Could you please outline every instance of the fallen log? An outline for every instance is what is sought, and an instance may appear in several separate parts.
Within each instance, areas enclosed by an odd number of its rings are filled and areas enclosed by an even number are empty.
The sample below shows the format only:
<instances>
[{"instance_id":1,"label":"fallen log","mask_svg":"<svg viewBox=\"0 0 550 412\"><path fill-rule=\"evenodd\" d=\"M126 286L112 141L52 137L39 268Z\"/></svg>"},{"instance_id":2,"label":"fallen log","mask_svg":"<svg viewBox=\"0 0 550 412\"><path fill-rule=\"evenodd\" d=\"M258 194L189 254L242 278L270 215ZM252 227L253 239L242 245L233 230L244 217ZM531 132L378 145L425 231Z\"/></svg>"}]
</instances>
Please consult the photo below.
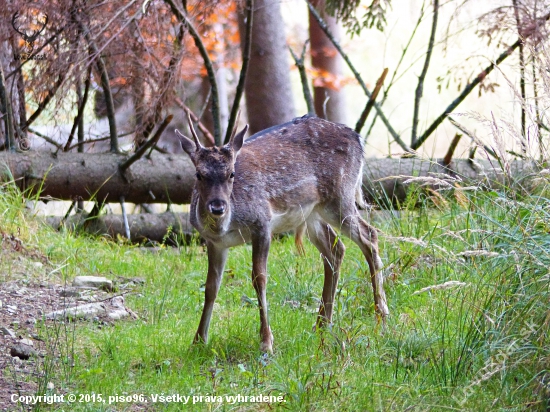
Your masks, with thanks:
<instances>
[{"instance_id":1,"label":"fallen log","mask_svg":"<svg viewBox=\"0 0 550 412\"><path fill-rule=\"evenodd\" d=\"M21 190L31 197L39 191L42 199L71 200L96 200L100 202L118 202L122 196L128 203L167 203L184 204L189 203L194 182L194 167L187 156L154 154L149 158L141 158L123 173L119 168L131 155L107 153L60 153L56 155L46 152L31 151L24 153L0 152L0 173L9 171L8 179L13 179Z\"/></svg>"},{"instance_id":2,"label":"fallen log","mask_svg":"<svg viewBox=\"0 0 550 412\"><path fill-rule=\"evenodd\" d=\"M190 223L187 213L178 213L166 212L157 214L131 214L127 215L131 234L130 239L132 242L139 243L146 241L164 242L174 240L174 237L182 238L188 243L193 235L193 229ZM59 230L62 226L68 229L77 231L82 230L94 235L106 236L116 239L120 236L125 236L125 231L122 216L114 214L109 214L90 219L86 214L79 213L70 216L65 220L59 216L46 217L46 222L55 228Z\"/></svg>"},{"instance_id":3,"label":"fallen log","mask_svg":"<svg viewBox=\"0 0 550 412\"><path fill-rule=\"evenodd\" d=\"M363 183L364 197L370 202L382 206L404 201L411 186L416 187L420 186L436 190L457 187L474 186L482 190L496 190L506 187L513 187L515 182L523 182L536 175L540 168L535 162L527 160L516 160L500 163L494 159L453 159L446 165L449 159L425 159L412 157L405 158L366 159L364 168Z\"/></svg>"},{"instance_id":4,"label":"fallen log","mask_svg":"<svg viewBox=\"0 0 550 412\"><path fill-rule=\"evenodd\" d=\"M14 180L29 198L39 191L42 199L76 200L96 200L100 202L118 202L122 196L129 203L166 203L185 204L189 203L194 182L195 169L187 156L155 153L149 158L141 158L123 173L119 167L128 159L129 155L106 153L97 154L71 153L52 153L32 151L24 153L0 152L0 176L5 175L4 180ZM487 188L494 188L511 184L511 179L518 180L537 171L535 164L529 161L515 160L502 165L495 160L481 159L455 159L446 167L441 161L415 158L370 158L365 161L363 181L365 197L371 202L378 202L382 199L403 201L409 186L418 182L407 178L413 176L417 179L421 177L432 178L427 184L433 188L443 187L433 177L447 176L460 179L463 185L481 185Z\"/></svg>"}]
</instances>

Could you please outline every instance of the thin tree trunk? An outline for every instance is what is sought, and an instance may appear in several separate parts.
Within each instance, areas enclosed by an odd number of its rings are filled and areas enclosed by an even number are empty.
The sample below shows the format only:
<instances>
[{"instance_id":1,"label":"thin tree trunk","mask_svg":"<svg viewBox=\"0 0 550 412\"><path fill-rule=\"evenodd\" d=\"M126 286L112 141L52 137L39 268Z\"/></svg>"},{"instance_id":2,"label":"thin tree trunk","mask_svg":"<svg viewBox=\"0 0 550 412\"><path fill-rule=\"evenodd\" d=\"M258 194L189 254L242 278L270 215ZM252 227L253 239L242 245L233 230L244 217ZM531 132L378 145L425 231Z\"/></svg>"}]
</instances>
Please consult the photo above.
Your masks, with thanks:
<instances>
[{"instance_id":1,"label":"thin tree trunk","mask_svg":"<svg viewBox=\"0 0 550 412\"><path fill-rule=\"evenodd\" d=\"M518 50L519 52L520 78L521 108L521 128L522 140L521 144L522 148L522 153L526 155L527 149L527 144L526 137L527 139L526 126L526 113L525 109L526 99L525 67L524 48L523 41L519 46ZM520 18L518 2L517 0L512 0L518 33L521 38L521 18Z\"/></svg>"},{"instance_id":2,"label":"thin tree trunk","mask_svg":"<svg viewBox=\"0 0 550 412\"><path fill-rule=\"evenodd\" d=\"M3 123L4 141L0 142L0 147L4 146L6 148L13 151L18 149L18 132L21 127L19 122L21 118L20 109L25 106L20 103L20 94L18 90L17 80L18 76L16 70L18 63L13 57L17 50L13 47L17 40L13 38L15 31L8 25L0 28L0 60L0 104L3 117L1 121ZM15 71L16 75L9 78L5 75Z\"/></svg>"},{"instance_id":3,"label":"thin tree trunk","mask_svg":"<svg viewBox=\"0 0 550 412\"><path fill-rule=\"evenodd\" d=\"M84 126L85 128L84 116L83 115L78 118L78 122L77 141L79 144L77 150L80 154L84 152L84 145L82 144L84 141L84 133L85 135ZM83 96L79 83L77 86L77 90L79 106L84 108L86 103L87 95L89 89L90 83L90 77L91 73L89 73L85 82L85 91ZM78 198L76 205L76 210L81 212L84 208L84 201Z\"/></svg>"},{"instance_id":4,"label":"thin tree trunk","mask_svg":"<svg viewBox=\"0 0 550 412\"><path fill-rule=\"evenodd\" d=\"M220 65L216 73L217 80L218 86L219 100L220 112L220 128L221 136L225 137L228 125L229 117L229 110L228 106L229 102L228 96L227 73L227 69L222 66L223 62L223 57L219 56L218 61Z\"/></svg>"},{"instance_id":5,"label":"thin tree trunk","mask_svg":"<svg viewBox=\"0 0 550 412\"><path fill-rule=\"evenodd\" d=\"M342 76L342 59L337 49L323 31L314 16L309 11L309 28L311 61L313 69L318 70L321 74L325 73L336 78ZM318 116L339 123L346 123L346 109L345 96L342 90L328 87L318 86L314 86L314 102L315 110ZM311 2L318 11L321 16L327 24L328 28L335 38L339 41L340 28L336 19L322 12L325 8L325 0L315 0Z\"/></svg>"},{"instance_id":6,"label":"thin tree trunk","mask_svg":"<svg viewBox=\"0 0 550 412\"><path fill-rule=\"evenodd\" d=\"M417 139L417 133L419 118L420 103L422 98L425 78L428 70L434 45L439 11L439 0L433 0L433 15L432 26L427 50L423 68L418 80L418 83L415 94L414 109L411 137L411 147L414 147Z\"/></svg>"},{"instance_id":7,"label":"thin tree trunk","mask_svg":"<svg viewBox=\"0 0 550 412\"><path fill-rule=\"evenodd\" d=\"M3 132L4 130L4 141L2 142L3 146L8 150L12 151L16 149L15 136L13 122L12 106L7 89L7 85L5 80L3 68L0 65L0 115L2 116L4 125Z\"/></svg>"},{"instance_id":8,"label":"thin tree trunk","mask_svg":"<svg viewBox=\"0 0 550 412\"><path fill-rule=\"evenodd\" d=\"M25 91L25 86L24 77L20 67L16 75L17 79L17 87L19 107L18 109L19 115L18 124L23 125L27 124L26 102ZM18 128L19 139L21 140L21 146L26 149L29 149L29 143L27 137L27 131Z\"/></svg>"},{"instance_id":9,"label":"thin tree trunk","mask_svg":"<svg viewBox=\"0 0 550 412\"><path fill-rule=\"evenodd\" d=\"M240 111L240 104L244 88L249 65L250 64L251 44L253 20L253 16L254 0L246 0L245 11L244 15L246 20L245 22L244 37L241 41L242 59L242 65L237 86L236 88L234 100L231 108L231 112L228 121L227 130L224 143L228 143L237 120L237 117Z\"/></svg>"},{"instance_id":10,"label":"thin tree trunk","mask_svg":"<svg viewBox=\"0 0 550 412\"><path fill-rule=\"evenodd\" d=\"M110 141L110 150L113 154L119 152L118 141L118 137L114 105L107 69L101 55L99 55L96 47L88 34L86 34L87 39L93 55L95 56L98 69L100 73L101 85L104 94L107 112L107 115L111 140Z\"/></svg>"},{"instance_id":11,"label":"thin tree trunk","mask_svg":"<svg viewBox=\"0 0 550 412\"><path fill-rule=\"evenodd\" d=\"M295 115L293 96L290 82L288 54L283 21L280 8L280 3L272 0L255 0L254 5L254 21L252 29L251 56L245 86L246 105L250 127L250 135L272 126L291 120ZM245 38L245 26L241 17L240 26L241 38Z\"/></svg>"}]
</instances>

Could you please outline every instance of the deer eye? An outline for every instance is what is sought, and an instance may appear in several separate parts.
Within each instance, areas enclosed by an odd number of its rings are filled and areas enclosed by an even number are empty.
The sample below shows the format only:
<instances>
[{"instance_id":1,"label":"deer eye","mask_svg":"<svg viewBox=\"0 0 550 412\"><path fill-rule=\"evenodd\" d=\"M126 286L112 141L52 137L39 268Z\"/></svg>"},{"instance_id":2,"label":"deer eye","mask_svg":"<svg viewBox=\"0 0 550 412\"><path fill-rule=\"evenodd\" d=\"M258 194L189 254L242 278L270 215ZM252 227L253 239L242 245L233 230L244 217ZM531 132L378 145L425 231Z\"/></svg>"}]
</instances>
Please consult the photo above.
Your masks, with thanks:
<instances>
[{"instance_id":1,"label":"deer eye","mask_svg":"<svg viewBox=\"0 0 550 412\"><path fill-rule=\"evenodd\" d=\"M196 175L197 180L201 180L202 178L199 172L197 172Z\"/></svg>"},{"instance_id":2,"label":"deer eye","mask_svg":"<svg viewBox=\"0 0 550 412\"><path fill-rule=\"evenodd\" d=\"M232 178L236 177L235 176L235 173L233 172L231 172L229 177Z\"/></svg>"}]
</instances>

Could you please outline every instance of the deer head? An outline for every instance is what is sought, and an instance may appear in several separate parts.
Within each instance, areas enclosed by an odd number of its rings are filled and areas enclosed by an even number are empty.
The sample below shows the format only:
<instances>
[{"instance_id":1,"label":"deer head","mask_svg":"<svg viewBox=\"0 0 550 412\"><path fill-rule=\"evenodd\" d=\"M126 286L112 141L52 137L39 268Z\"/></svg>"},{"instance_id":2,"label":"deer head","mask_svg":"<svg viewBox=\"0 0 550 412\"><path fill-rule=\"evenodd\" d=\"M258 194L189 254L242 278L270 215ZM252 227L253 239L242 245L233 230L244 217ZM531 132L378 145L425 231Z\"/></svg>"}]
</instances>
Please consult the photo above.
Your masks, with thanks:
<instances>
[{"instance_id":1,"label":"deer head","mask_svg":"<svg viewBox=\"0 0 550 412\"><path fill-rule=\"evenodd\" d=\"M200 142L192 124L190 117L188 119L193 141L176 130L183 150L189 155L196 168L196 178L195 187L200 197L200 205L211 218L218 219L223 217L228 213L235 174L235 163L239 152L244 142L244 136L248 129L248 124L238 133L232 133L229 143L221 147L205 148Z\"/></svg>"}]
</instances>

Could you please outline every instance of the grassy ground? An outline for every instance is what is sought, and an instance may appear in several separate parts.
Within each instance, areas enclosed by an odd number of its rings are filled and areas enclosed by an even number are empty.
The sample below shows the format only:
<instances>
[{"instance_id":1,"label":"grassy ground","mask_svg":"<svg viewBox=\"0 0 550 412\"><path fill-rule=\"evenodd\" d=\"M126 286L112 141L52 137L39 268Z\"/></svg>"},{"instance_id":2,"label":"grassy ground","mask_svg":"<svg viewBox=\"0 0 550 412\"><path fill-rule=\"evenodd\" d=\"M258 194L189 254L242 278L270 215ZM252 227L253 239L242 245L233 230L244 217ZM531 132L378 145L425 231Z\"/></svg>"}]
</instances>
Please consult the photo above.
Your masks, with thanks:
<instances>
[{"instance_id":1,"label":"grassy ground","mask_svg":"<svg viewBox=\"0 0 550 412\"><path fill-rule=\"evenodd\" d=\"M306 258L297 257L291 237L273 241L269 263L268 301L275 342L273 356L259 354L259 320L250 279L250 246L232 249L213 318L208 346L191 346L202 306L207 259L201 245L166 247L154 252L135 246L75 234L54 232L26 213L21 195L9 185L0 186L0 230L18 236L27 247L46 254L59 281L70 281L76 275L143 277L147 282L126 295L126 302L141 318L136 321L120 321L109 327L91 322L72 323L51 333L52 324L37 325L44 335L55 337L56 353L39 363L36 379L42 394L49 381L55 385L48 393L82 394L91 402L51 406L40 404L35 408L96 411L121 410L180 410L185 407L175 402L154 403L151 394L189 396L195 410L272 410L352 411L375 410L415 411L466 410L548 410L550 405L548 324L550 320L550 218L549 200L540 193L520 196L514 192L459 192L423 198L420 209L403 205L401 212L375 212L372 223L381 230L380 247L386 270L386 288L391 315L384 333L374 316L371 287L365 272L367 267L357 247L345 239L347 249L337 296L336 313L332 329L319 334L312 331L322 286L322 265L317 251L308 243ZM225 396L282 396L281 402L262 403L234 402ZM0 262L0 286L12 278L16 264L5 259ZM108 403L108 396L134 396L131 402ZM106 402L92 402L100 393Z\"/></svg>"}]
</instances>

